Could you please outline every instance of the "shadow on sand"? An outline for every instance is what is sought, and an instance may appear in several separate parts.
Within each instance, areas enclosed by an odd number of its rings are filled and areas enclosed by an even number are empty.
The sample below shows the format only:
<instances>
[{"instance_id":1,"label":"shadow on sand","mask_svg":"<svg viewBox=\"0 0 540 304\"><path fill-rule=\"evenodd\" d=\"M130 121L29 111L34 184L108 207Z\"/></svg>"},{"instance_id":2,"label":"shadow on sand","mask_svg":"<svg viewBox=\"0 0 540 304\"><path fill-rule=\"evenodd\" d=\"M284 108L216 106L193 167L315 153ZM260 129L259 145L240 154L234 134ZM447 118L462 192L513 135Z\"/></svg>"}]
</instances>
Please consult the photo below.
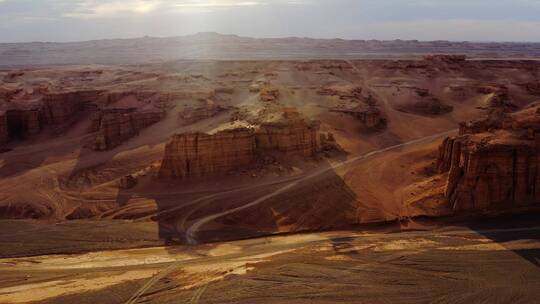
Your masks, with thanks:
<instances>
[{"instance_id":1,"label":"shadow on sand","mask_svg":"<svg viewBox=\"0 0 540 304\"><path fill-rule=\"evenodd\" d=\"M143 188L136 187L130 190L119 190L115 203L123 208L128 208L139 199L153 200L157 207L157 215L132 212L131 216L138 218L150 217L158 224L159 238L169 245L192 243L187 233L195 226L199 228L192 231L196 243L214 242L258 237L272 234L333 229L357 224L357 196L325 160L317 169L328 168L325 172L311 178L304 178L311 173L297 177L292 176L277 178L254 179L247 177L243 179L241 184L233 184L221 183L221 187L212 187L227 178L204 179L204 182L211 187L199 188L202 181L176 181L172 183L165 181L155 181L155 193L139 190Z\"/></svg>"},{"instance_id":2,"label":"shadow on sand","mask_svg":"<svg viewBox=\"0 0 540 304\"><path fill-rule=\"evenodd\" d=\"M211 220L204 220L196 234L197 239L201 241L219 241L254 237L282 233L292 233L306 231L316 231L340 228L352 225L357 223L357 196L344 182L326 160L317 170L328 169L321 174L308 178L311 173L292 181L254 189L250 189L216 201L193 214L193 218L200 220L209 215L215 215Z\"/></svg>"},{"instance_id":3,"label":"shadow on sand","mask_svg":"<svg viewBox=\"0 0 540 304\"><path fill-rule=\"evenodd\" d=\"M523 241L532 240L537 242L540 241L540 212L537 211L530 214L512 214L490 218L480 219L472 224L468 225L469 228L513 252L535 266L540 268L540 248L528 249L518 249L507 246L508 242L517 241Z\"/></svg>"}]
</instances>

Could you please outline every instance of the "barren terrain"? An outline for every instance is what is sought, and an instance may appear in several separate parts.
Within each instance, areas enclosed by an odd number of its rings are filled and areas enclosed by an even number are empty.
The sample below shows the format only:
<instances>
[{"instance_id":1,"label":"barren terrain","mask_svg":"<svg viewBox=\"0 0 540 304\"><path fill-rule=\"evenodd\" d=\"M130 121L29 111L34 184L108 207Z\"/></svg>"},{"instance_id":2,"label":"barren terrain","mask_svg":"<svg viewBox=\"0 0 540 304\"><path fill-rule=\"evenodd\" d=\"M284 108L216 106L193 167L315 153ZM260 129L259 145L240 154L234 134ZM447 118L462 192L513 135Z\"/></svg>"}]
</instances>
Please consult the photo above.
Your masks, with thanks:
<instances>
[{"instance_id":1,"label":"barren terrain","mask_svg":"<svg viewBox=\"0 0 540 304\"><path fill-rule=\"evenodd\" d=\"M445 196L454 171L439 170L445 156L439 149L446 137L458 135L461 123L500 113L518 112L513 125L481 129L497 140L505 132L527 137L528 161L537 163L537 109L540 98L540 62L533 60L503 59L467 60L461 56L411 57L407 59L355 59L347 60L188 60L126 65L94 64L12 67L0 71L0 202L1 249L0 256L0 303L170 303L173 299L182 303L280 303L285 297L293 303L420 302L463 303L489 301L532 303L538 296L539 273L538 204L534 193L516 205L460 211ZM481 215L498 216L509 213L530 214L509 216L511 228L496 220L483 223ZM446 219L464 215L463 221L448 229ZM504 289L507 280L520 281L519 287ZM453 283L464 291L456 298ZM488 187L499 187L492 177Z\"/></svg>"},{"instance_id":2,"label":"barren terrain","mask_svg":"<svg viewBox=\"0 0 540 304\"><path fill-rule=\"evenodd\" d=\"M424 55L436 53L451 54L465 54L477 58L489 58L538 59L540 55L540 43L466 42L439 41L395 40L390 41L368 40L320 39L292 37L263 39L213 33L199 33L192 35L173 37L148 37L128 39L115 39L60 43L48 42L6 43L0 44L0 66L17 66L63 64L131 64L165 62L172 60L205 60L209 59L230 60L284 60L327 59L339 58L343 59L420 58Z\"/></svg>"},{"instance_id":3,"label":"barren terrain","mask_svg":"<svg viewBox=\"0 0 540 304\"><path fill-rule=\"evenodd\" d=\"M272 237L195 246L152 247L124 250L98 250L88 253L52 255L0 259L0 270L3 280L0 290L0 302L5 303L279 303L393 303L430 303L435 299L442 303L464 303L479 302L502 303L534 303L539 296L537 287L540 282L539 260L540 244L537 215L486 220L475 219L469 223L445 223L444 228L434 223L420 221L409 231L399 231L399 227L392 227ZM82 241L98 241L100 236L90 236L74 231L71 235ZM50 239L57 245L67 244L65 239ZM8 233L21 232L13 230L14 224L3 230ZM25 248L27 253L35 253L33 246ZM2 248L14 244L2 242ZM43 232L53 232L44 227ZM106 231L119 231L113 228Z\"/></svg>"}]
</instances>

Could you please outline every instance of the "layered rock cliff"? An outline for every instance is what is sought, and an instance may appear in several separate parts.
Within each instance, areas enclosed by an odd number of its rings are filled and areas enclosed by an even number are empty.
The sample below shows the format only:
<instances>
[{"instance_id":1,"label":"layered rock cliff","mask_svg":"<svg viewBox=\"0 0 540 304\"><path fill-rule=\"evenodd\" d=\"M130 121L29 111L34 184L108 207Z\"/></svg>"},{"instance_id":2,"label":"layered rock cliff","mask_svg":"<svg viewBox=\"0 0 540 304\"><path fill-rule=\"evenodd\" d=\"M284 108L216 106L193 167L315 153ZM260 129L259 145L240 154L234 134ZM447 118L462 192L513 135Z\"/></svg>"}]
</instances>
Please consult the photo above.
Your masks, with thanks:
<instances>
[{"instance_id":1,"label":"layered rock cliff","mask_svg":"<svg viewBox=\"0 0 540 304\"><path fill-rule=\"evenodd\" d=\"M384 114L377 106L371 105L361 105L350 110L342 109L332 109L331 112L350 114L361 122L365 130L372 131L378 131L382 130L386 128L388 123L387 119Z\"/></svg>"},{"instance_id":2,"label":"layered rock cliff","mask_svg":"<svg viewBox=\"0 0 540 304\"><path fill-rule=\"evenodd\" d=\"M84 104L95 102L99 99L104 92L97 90L83 90L79 91L75 91L51 93L46 93L43 100L44 102L44 117L47 123L56 124L63 123L73 118L76 114L84 109Z\"/></svg>"},{"instance_id":3,"label":"layered rock cliff","mask_svg":"<svg viewBox=\"0 0 540 304\"><path fill-rule=\"evenodd\" d=\"M186 107L183 111L179 113L179 117L184 125L188 125L193 124L206 119L213 117L226 110L225 108L215 104L215 103L208 101L204 105L197 107Z\"/></svg>"},{"instance_id":4,"label":"layered rock cliff","mask_svg":"<svg viewBox=\"0 0 540 304\"><path fill-rule=\"evenodd\" d=\"M499 209L512 208L522 206L540 204L540 104L495 121L490 118L461 126L460 136L447 138L440 147L439 158L437 164L440 173L448 173L445 196L455 211L472 210Z\"/></svg>"},{"instance_id":5,"label":"layered rock cliff","mask_svg":"<svg viewBox=\"0 0 540 304\"><path fill-rule=\"evenodd\" d=\"M299 119L281 121L262 124L255 134L255 138L257 150L263 152L279 152L288 155L292 155L311 156L319 149L320 145L319 122L309 122Z\"/></svg>"},{"instance_id":6,"label":"layered rock cliff","mask_svg":"<svg viewBox=\"0 0 540 304\"><path fill-rule=\"evenodd\" d=\"M423 57L424 61L426 61L436 63L452 63L454 64L459 63L463 63L467 60L467 56L466 55L446 54L438 54L434 55L428 55Z\"/></svg>"},{"instance_id":7,"label":"layered rock cliff","mask_svg":"<svg viewBox=\"0 0 540 304\"><path fill-rule=\"evenodd\" d=\"M172 137L166 146L165 151L165 155L159 173L160 177L166 179L173 179L177 178L182 179L190 177L199 177L224 174L232 170L247 166L252 163L255 157L255 143L253 131L249 129L234 129L220 132L212 135L200 133L194 133L178 134Z\"/></svg>"},{"instance_id":8,"label":"layered rock cliff","mask_svg":"<svg viewBox=\"0 0 540 304\"><path fill-rule=\"evenodd\" d=\"M164 104L168 101L169 95L162 95L154 91L130 91L82 90L74 89L63 91L51 91L47 88L41 90L34 89L31 93L23 93L7 105L5 110L7 135L5 136L0 126L0 143L4 137L8 139L19 138L23 139L40 132L43 127L50 125L61 125L54 127L59 130L64 126L69 125L79 120L81 113L86 112L93 112L91 125L88 130L92 133L97 132L94 142L91 146L98 150L104 150L112 148L136 134L142 129L162 119L166 108Z\"/></svg>"},{"instance_id":9,"label":"layered rock cliff","mask_svg":"<svg viewBox=\"0 0 540 304\"><path fill-rule=\"evenodd\" d=\"M277 154L288 157L293 156L305 157L314 155L320 148L319 123L296 118L289 117L282 120L270 123L265 123L256 129L237 128L223 131L213 134L194 133L178 134L173 136L166 146L165 153L159 173L160 177L166 179L183 179L193 177L198 177L222 175L232 171L248 167L262 156L269 154Z\"/></svg>"},{"instance_id":10,"label":"layered rock cliff","mask_svg":"<svg viewBox=\"0 0 540 304\"><path fill-rule=\"evenodd\" d=\"M102 110L94 114L92 118L92 123L89 132L97 132L91 147L96 150L106 150L111 149L139 133L143 129L161 120L166 114L162 111L157 110L139 111L135 109L109 109Z\"/></svg>"}]
</instances>

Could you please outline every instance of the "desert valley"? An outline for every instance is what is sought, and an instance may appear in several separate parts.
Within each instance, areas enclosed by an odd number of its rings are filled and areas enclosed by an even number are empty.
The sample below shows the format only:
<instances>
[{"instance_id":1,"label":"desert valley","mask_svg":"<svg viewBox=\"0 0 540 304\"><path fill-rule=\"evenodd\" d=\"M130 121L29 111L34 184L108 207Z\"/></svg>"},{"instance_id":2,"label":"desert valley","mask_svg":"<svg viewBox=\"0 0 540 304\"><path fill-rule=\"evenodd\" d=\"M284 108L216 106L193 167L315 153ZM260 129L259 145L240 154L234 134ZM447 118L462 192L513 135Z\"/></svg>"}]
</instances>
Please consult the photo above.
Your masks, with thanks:
<instances>
[{"instance_id":1,"label":"desert valley","mask_svg":"<svg viewBox=\"0 0 540 304\"><path fill-rule=\"evenodd\" d=\"M0 278L0 303L284 303L363 303L432 303L470 303L475 302L534 303L540 295L540 66L538 45L487 44L483 45L401 42L370 44L376 51L359 48L360 42L326 42L339 48L318 52L312 41L261 41L207 34L186 40L226 44L229 38L249 45L243 58L229 58L230 48L214 59L202 58L156 60L135 51L115 62L92 61L79 45L49 46L41 60L53 57L52 64L31 61L21 50L32 45L3 45L0 75ZM261 54L265 42L298 50L293 58ZM501 288L508 280L520 281L514 288ZM51 49L65 47L66 56L57 55ZM108 51L118 54L123 50L110 43ZM155 50L155 54L171 53L167 47ZM457 299L452 286L463 289ZM136 43L149 43L147 37Z\"/></svg>"}]
</instances>

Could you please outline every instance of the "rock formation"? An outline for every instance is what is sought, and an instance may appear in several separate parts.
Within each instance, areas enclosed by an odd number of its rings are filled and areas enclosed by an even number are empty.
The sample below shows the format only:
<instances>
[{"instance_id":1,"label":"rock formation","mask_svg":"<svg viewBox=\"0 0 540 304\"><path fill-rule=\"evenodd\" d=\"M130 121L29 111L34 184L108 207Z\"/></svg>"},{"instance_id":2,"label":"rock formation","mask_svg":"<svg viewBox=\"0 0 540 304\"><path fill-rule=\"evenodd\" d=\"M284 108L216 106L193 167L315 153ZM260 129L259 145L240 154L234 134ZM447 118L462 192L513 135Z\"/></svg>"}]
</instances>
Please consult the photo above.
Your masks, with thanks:
<instances>
[{"instance_id":1,"label":"rock formation","mask_svg":"<svg viewBox=\"0 0 540 304\"><path fill-rule=\"evenodd\" d=\"M426 69L429 67L429 63L427 61L413 60L391 60L385 62L382 67L385 69L394 70L402 70L404 71L420 69Z\"/></svg>"},{"instance_id":2,"label":"rock formation","mask_svg":"<svg viewBox=\"0 0 540 304\"><path fill-rule=\"evenodd\" d=\"M18 96L9 103L5 111L5 118L7 122L7 138L24 138L39 133L45 125L60 125L74 122L82 111L96 110L100 107L120 100L125 97L133 95L145 105L151 103L155 99L158 104L160 96L156 92L150 91L133 92L129 91L109 92L102 90L74 90L51 92L47 90L39 91L32 94L27 94L23 96ZM108 149L116 145L123 140L132 136L141 129L161 119L164 114L160 111L152 111L144 110L123 117L119 112L130 112L131 110L100 110L94 115L90 132L100 131L95 144L96 149Z\"/></svg>"},{"instance_id":3,"label":"rock formation","mask_svg":"<svg viewBox=\"0 0 540 304\"><path fill-rule=\"evenodd\" d=\"M508 88L505 86L497 86L493 88L492 93L488 93L490 95L486 102L484 106L488 109L500 109L504 111L509 112L515 111L518 107L514 104L512 102L510 97Z\"/></svg>"},{"instance_id":4,"label":"rock formation","mask_svg":"<svg viewBox=\"0 0 540 304\"><path fill-rule=\"evenodd\" d=\"M226 109L222 107L217 105L211 101L207 101L204 106L200 106L195 108L191 107L186 107L183 111L179 113L179 117L184 125L188 125L193 124L206 119L213 117L226 110Z\"/></svg>"},{"instance_id":5,"label":"rock formation","mask_svg":"<svg viewBox=\"0 0 540 304\"><path fill-rule=\"evenodd\" d=\"M338 96L342 100L362 100L366 98L363 95L363 89L360 87L348 87L344 88L336 87L323 87L317 90L317 94L321 96Z\"/></svg>"},{"instance_id":6,"label":"rock formation","mask_svg":"<svg viewBox=\"0 0 540 304\"><path fill-rule=\"evenodd\" d=\"M192 133L178 134L172 137L166 146L164 158L158 175L164 179L183 179L193 177L202 177L212 175L222 175L231 171L249 167L260 157L269 154L277 154L288 157L293 156L309 157L315 154L320 148L319 122L302 120L298 114L287 110L280 121L264 123L257 129L238 128L222 131L214 134Z\"/></svg>"},{"instance_id":7,"label":"rock formation","mask_svg":"<svg viewBox=\"0 0 540 304\"><path fill-rule=\"evenodd\" d=\"M374 106L365 107L365 111L357 113L357 117L364 125L367 129L372 130L381 130L386 128L388 123L387 119L384 116L381 110Z\"/></svg>"},{"instance_id":8,"label":"rock formation","mask_svg":"<svg viewBox=\"0 0 540 304\"><path fill-rule=\"evenodd\" d=\"M286 116L284 120L268 123L263 123L255 133L256 147L259 152L279 152L288 155L300 155L305 157L312 156L320 147L319 122L314 121L308 122L301 119Z\"/></svg>"},{"instance_id":9,"label":"rock formation","mask_svg":"<svg viewBox=\"0 0 540 304\"><path fill-rule=\"evenodd\" d=\"M271 87L264 87L260 89L260 95L259 97L261 101L266 102L274 102L278 100L280 95L279 89Z\"/></svg>"},{"instance_id":10,"label":"rock formation","mask_svg":"<svg viewBox=\"0 0 540 304\"><path fill-rule=\"evenodd\" d=\"M360 121L365 129L371 131L376 131L386 129L388 122L384 115L380 109L374 105L361 105L350 110L342 109L332 109L331 112L343 113L351 115Z\"/></svg>"},{"instance_id":11,"label":"rock formation","mask_svg":"<svg viewBox=\"0 0 540 304\"><path fill-rule=\"evenodd\" d=\"M369 131L378 131L386 128L387 124L387 120L384 116L383 112L377 107L377 101L370 92L366 92L364 95L364 90L360 87L351 87L347 86L341 87L333 86L335 87L324 87L318 90L316 94L323 96L338 96L340 100L347 100L352 103L346 104L342 103L330 110L330 112L343 113L351 115L360 121L365 129Z\"/></svg>"},{"instance_id":12,"label":"rock formation","mask_svg":"<svg viewBox=\"0 0 540 304\"><path fill-rule=\"evenodd\" d=\"M466 61L467 57L466 55L440 54L436 54L434 55L430 55L424 56L424 61L432 62L437 63L462 63Z\"/></svg>"},{"instance_id":13,"label":"rock formation","mask_svg":"<svg viewBox=\"0 0 540 304\"><path fill-rule=\"evenodd\" d=\"M163 119L165 112L156 110L138 111L135 109L106 109L95 113L92 119L92 123L89 132L97 132L91 147L96 150L106 150L111 149L119 145L123 142L134 136L143 129Z\"/></svg>"},{"instance_id":14,"label":"rock formation","mask_svg":"<svg viewBox=\"0 0 540 304\"><path fill-rule=\"evenodd\" d=\"M173 136L166 146L165 153L159 172L160 178L167 179L182 179L190 177L202 177L210 175L221 175L236 169L247 166L253 162L255 155L255 144L253 131L249 129L235 129L231 130L226 130L212 135L200 133L194 133L178 134Z\"/></svg>"},{"instance_id":15,"label":"rock formation","mask_svg":"<svg viewBox=\"0 0 540 304\"><path fill-rule=\"evenodd\" d=\"M93 90L87 90L85 91L75 91L51 93L45 94L44 99L44 117L47 123L56 124L63 123L73 118L77 112L83 111L85 104L95 102L99 99L103 91Z\"/></svg>"},{"instance_id":16,"label":"rock formation","mask_svg":"<svg viewBox=\"0 0 540 304\"><path fill-rule=\"evenodd\" d=\"M499 209L513 208L533 204L540 204L540 104L517 113L509 114L503 119L496 120L492 117L482 121L462 125L459 136L445 139L440 148L437 165L440 173L448 172L448 178L446 186L445 195L455 211L470 210Z\"/></svg>"},{"instance_id":17,"label":"rock formation","mask_svg":"<svg viewBox=\"0 0 540 304\"><path fill-rule=\"evenodd\" d=\"M459 127L459 135L482 133L504 128L513 123L511 116L503 109L493 109L488 112L486 118L483 119L460 123Z\"/></svg>"}]
</instances>

